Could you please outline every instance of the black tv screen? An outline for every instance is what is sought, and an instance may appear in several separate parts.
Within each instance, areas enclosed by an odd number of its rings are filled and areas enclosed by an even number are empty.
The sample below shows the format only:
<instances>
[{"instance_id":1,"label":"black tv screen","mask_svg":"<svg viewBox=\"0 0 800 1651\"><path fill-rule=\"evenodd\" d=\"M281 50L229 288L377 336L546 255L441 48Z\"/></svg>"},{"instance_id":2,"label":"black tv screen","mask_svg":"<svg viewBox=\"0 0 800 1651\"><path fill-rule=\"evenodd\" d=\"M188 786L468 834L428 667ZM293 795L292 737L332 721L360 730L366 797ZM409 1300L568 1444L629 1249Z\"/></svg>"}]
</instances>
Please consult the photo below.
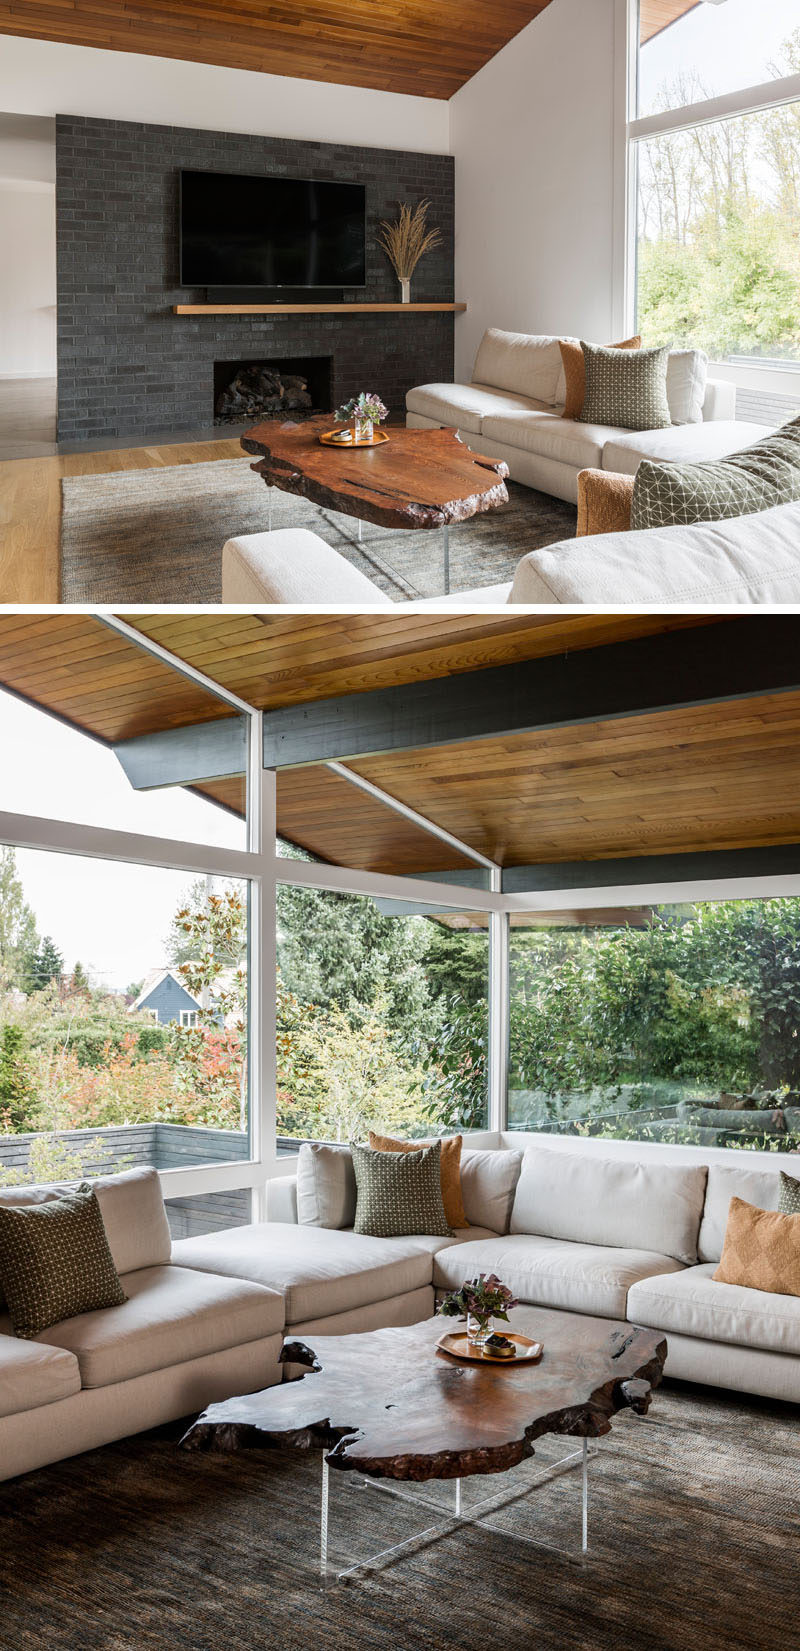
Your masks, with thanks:
<instances>
[{"instance_id":1,"label":"black tv screen","mask_svg":"<svg viewBox=\"0 0 800 1651\"><path fill-rule=\"evenodd\" d=\"M181 172L180 229L181 285L194 287L289 288L359 287L365 285L365 190L363 185L190 170Z\"/></svg>"}]
</instances>

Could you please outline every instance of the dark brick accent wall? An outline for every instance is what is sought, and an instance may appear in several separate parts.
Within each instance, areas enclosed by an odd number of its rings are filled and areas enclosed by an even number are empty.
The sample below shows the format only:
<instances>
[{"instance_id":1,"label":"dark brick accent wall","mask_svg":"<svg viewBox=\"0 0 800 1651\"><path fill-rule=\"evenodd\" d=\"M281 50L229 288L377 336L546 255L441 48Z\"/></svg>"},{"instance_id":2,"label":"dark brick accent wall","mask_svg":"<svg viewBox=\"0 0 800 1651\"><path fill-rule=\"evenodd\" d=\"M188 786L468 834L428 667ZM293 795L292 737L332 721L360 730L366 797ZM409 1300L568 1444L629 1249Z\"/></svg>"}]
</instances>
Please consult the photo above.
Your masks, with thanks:
<instances>
[{"instance_id":1,"label":"dark brick accent wall","mask_svg":"<svg viewBox=\"0 0 800 1651\"><path fill-rule=\"evenodd\" d=\"M453 177L452 157L101 120L59 115L56 122L57 182L59 436L64 439L189 430L211 424L214 360L332 356L334 404L362 388L377 390L394 411L402 411L406 389L419 382L453 379L453 316L415 315L252 317L177 317L171 305L205 301L205 293L178 286L178 173L183 167L365 182L367 193L367 288L344 298L382 301L400 297L392 269L373 241L380 218L392 216L398 200L431 200L430 222L441 228L444 245L424 257L411 290L421 300L453 300Z\"/></svg>"}]
</instances>

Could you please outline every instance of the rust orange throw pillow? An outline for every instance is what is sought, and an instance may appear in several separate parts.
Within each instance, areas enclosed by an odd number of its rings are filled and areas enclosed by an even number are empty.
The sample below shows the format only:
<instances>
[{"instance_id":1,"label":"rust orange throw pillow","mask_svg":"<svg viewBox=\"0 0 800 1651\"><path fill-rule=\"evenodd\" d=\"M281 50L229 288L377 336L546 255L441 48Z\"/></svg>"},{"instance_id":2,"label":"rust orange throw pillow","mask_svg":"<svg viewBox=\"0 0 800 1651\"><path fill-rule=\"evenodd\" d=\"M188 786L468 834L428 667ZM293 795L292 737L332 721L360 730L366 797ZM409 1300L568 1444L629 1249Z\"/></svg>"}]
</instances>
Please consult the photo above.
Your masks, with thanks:
<instances>
[{"instance_id":1,"label":"rust orange throw pillow","mask_svg":"<svg viewBox=\"0 0 800 1651\"><path fill-rule=\"evenodd\" d=\"M459 1135L441 1139L441 1186L443 1203L448 1224L453 1228L463 1228L469 1226L463 1204L460 1173L460 1162L463 1136ZM378 1135L369 1131L369 1145L372 1150L405 1152L414 1151L433 1144L430 1140L407 1141Z\"/></svg>"},{"instance_id":2,"label":"rust orange throw pillow","mask_svg":"<svg viewBox=\"0 0 800 1651\"><path fill-rule=\"evenodd\" d=\"M585 364L581 344L561 339L560 346L566 381L566 399L562 417L571 420L578 420L582 411L585 398ZM635 350L641 348L641 336L637 336L609 347L618 349Z\"/></svg>"},{"instance_id":3,"label":"rust orange throw pillow","mask_svg":"<svg viewBox=\"0 0 800 1651\"><path fill-rule=\"evenodd\" d=\"M800 1214L782 1214L760 1208L735 1197L731 1199L721 1260L712 1278L718 1281L784 1295L800 1296Z\"/></svg>"}]
</instances>

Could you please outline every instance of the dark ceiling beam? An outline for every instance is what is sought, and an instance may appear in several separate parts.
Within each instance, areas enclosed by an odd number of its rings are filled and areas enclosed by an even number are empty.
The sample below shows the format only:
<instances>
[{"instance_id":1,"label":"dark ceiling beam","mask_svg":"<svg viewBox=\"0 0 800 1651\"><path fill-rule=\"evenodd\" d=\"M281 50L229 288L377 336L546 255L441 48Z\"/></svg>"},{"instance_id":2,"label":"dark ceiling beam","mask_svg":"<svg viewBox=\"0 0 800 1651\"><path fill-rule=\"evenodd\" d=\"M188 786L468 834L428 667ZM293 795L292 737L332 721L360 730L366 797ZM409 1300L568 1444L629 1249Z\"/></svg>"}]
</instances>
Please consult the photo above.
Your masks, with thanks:
<instances>
[{"instance_id":1,"label":"dark ceiling beam","mask_svg":"<svg viewBox=\"0 0 800 1651\"><path fill-rule=\"evenodd\" d=\"M800 686L800 616L755 615L569 653L264 711L264 767L279 768L531 732L794 690Z\"/></svg>"},{"instance_id":2,"label":"dark ceiling beam","mask_svg":"<svg viewBox=\"0 0 800 1651\"><path fill-rule=\"evenodd\" d=\"M138 736L111 746L130 783L135 790L146 790L237 776L247 772L248 730L247 721L242 715Z\"/></svg>"},{"instance_id":3,"label":"dark ceiling beam","mask_svg":"<svg viewBox=\"0 0 800 1651\"><path fill-rule=\"evenodd\" d=\"M705 880L800 874L800 843L793 844L584 861L507 867L502 872L502 892L507 893L550 892L588 888L639 886Z\"/></svg>"}]
</instances>

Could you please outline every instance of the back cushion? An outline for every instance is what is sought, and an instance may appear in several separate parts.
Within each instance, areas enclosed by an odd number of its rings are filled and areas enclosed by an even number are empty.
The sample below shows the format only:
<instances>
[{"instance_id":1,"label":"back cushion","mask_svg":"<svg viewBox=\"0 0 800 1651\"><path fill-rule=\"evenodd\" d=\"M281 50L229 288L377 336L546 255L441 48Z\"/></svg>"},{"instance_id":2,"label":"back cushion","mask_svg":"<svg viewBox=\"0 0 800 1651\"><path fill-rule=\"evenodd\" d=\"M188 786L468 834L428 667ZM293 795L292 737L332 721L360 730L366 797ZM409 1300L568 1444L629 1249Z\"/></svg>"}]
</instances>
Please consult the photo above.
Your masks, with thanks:
<instances>
[{"instance_id":1,"label":"back cushion","mask_svg":"<svg viewBox=\"0 0 800 1651\"><path fill-rule=\"evenodd\" d=\"M171 1257L171 1236L157 1170L147 1167L138 1167L115 1175L93 1179L90 1183L97 1196L115 1268L119 1275L143 1268L168 1264ZM13 1187L0 1190L0 1204L7 1207L18 1207L41 1203L61 1196L74 1189L67 1183L36 1187Z\"/></svg>"},{"instance_id":2,"label":"back cushion","mask_svg":"<svg viewBox=\"0 0 800 1651\"><path fill-rule=\"evenodd\" d=\"M522 1152L509 1150L466 1150L462 1151L461 1170L461 1186L465 1212L470 1226L480 1226L501 1234L508 1232L514 1196L522 1165Z\"/></svg>"},{"instance_id":3,"label":"back cushion","mask_svg":"<svg viewBox=\"0 0 800 1651\"><path fill-rule=\"evenodd\" d=\"M690 1266L697 1260L698 1233L703 1210L707 1171L705 1166L674 1166L620 1159L605 1159L581 1152L547 1150L532 1145L525 1153L511 1217L511 1232L535 1234L584 1243L649 1251L670 1256Z\"/></svg>"},{"instance_id":4,"label":"back cushion","mask_svg":"<svg viewBox=\"0 0 800 1651\"><path fill-rule=\"evenodd\" d=\"M702 423L706 387L708 358L705 352L697 350L672 350L668 356L666 383L667 400L673 425Z\"/></svg>"},{"instance_id":5,"label":"back cushion","mask_svg":"<svg viewBox=\"0 0 800 1651\"><path fill-rule=\"evenodd\" d=\"M336 1229L346 1229L352 1227L355 1221L357 1195L355 1173L349 1144L303 1143L299 1151L297 1177L297 1223Z\"/></svg>"},{"instance_id":6,"label":"back cushion","mask_svg":"<svg viewBox=\"0 0 800 1651\"><path fill-rule=\"evenodd\" d=\"M473 382L511 392L554 405L562 366L559 338L507 332L491 327L485 332L477 353L473 373Z\"/></svg>"},{"instance_id":7,"label":"back cushion","mask_svg":"<svg viewBox=\"0 0 800 1651\"><path fill-rule=\"evenodd\" d=\"M778 1171L765 1170L712 1163L709 1167L705 1206L698 1239L698 1255L701 1262L716 1262L721 1258L731 1198L737 1197L759 1208L777 1211L780 1191L780 1176Z\"/></svg>"}]
</instances>

